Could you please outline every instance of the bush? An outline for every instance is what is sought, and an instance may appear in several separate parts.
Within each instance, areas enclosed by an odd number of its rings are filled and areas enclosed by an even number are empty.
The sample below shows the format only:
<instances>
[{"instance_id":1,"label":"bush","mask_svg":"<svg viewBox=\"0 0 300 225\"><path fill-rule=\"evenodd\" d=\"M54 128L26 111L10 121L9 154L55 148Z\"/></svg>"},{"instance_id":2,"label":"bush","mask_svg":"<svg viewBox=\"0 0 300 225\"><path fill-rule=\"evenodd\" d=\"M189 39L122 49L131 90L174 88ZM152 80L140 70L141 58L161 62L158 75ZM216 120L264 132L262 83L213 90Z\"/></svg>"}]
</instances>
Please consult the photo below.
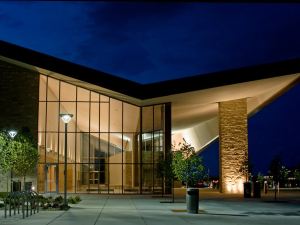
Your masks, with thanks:
<instances>
[{"instance_id":1,"label":"bush","mask_svg":"<svg viewBox=\"0 0 300 225\"><path fill-rule=\"evenodd\" d=\"M72 204L76 204L80 202L81 200L80 196L78 196L72 197L71 195L68 199L68 203Z\"/></svg>"},{"instance_id":2,"label":"bush","mask_svg":"<svg viewBox=\"0 0 300 225\"><path fill-rule=\"evenodd\" d=\"M39 195L39 199L41 208L47 210L51 210L51 209L55 210L59 209L60 210L65 210L69 208L71 207L66 208L66 206L64 206L64 199L62 196L58 196L55 198L51 197L51 196L47 198L41 195ZM81 200L80 196L76 196L74 197L70 196L68 199L68 203L72 204L76 204L81 201Z\"/></svg>"},{"instance_id":3,"label":"bush","mask_svg":"<svg viewBox=\"0 0 300 225\"><path fill-rule=\"evenodd\" d=\"M0 199L4 200L7 196L8 194L8 192L0 192Z\"/></svg>"},{"instance_id":4,"label":"bush","mask_svg":"<svg viewBox=\"0 0 300 225\"><path fill-rule=\"evenodd\" d=\"M55 198L54 201L56 203L63 203L63 197L61 196L59 196Z\"/></svg>"},{"instance_id":5,"label":"bush","mask_svg":"<svg viewBox=\"0 0 300 225\"><path fill-rule=\"evenodd\" d=\"M81 200L80 196L76 195L78 196L75 196L75 200L78 202L82 201Z\"/></svg>"}]
</instances>

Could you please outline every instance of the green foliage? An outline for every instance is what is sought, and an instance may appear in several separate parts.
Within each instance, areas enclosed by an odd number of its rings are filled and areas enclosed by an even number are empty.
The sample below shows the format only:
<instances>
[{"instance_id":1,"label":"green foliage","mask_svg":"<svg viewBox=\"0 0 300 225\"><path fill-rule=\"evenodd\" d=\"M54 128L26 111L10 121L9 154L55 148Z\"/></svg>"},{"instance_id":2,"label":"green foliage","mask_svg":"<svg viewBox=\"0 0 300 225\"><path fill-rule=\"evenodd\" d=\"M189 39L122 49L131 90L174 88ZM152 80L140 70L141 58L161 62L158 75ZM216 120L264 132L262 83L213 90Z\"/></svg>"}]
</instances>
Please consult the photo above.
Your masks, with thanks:
<instances>
[{"instance_id":1,"label":"green foliage","mask_svg":"<svg viewBox=\"0 0 300 225\"><path fill-rule=\"evenodd\" d=\"M202 162L202 158L197 155L194 148L189 144L184 141L184 143L179 143L180 149L174 149L173 156L172 166L175 177L177 177L180 181L185 182L188 187L193 186L195 186L200 179L203 179L205 175L204 170L204 166Z\"/></svg>"},{"instance_id":2,"label":"green foliage","mask_svg":"<svg viewBox=\"0 0 300 225\"><path fill-rule=\"evenodd\" d=\"M62 196L59 196L55 198L54 201L55 202L59 203L63 203L63 199L64 200Z\"/></svg>"},{"instance_id":3,"label":"green foliage","mask_svg":"<svg viewBox=\"0 0 300 225\"><path fill-rule=\"evenodd\" d=\"M285 183L287 182L289 174L290 171L284 166L281 166L279 174L279 181L284 184Z\"/></svg>"},{"instance_id":4,"label":"green foliage","mask_svg":"<svg viewBox=\"0 0 300 225\"><path fill-rule=\"evenodd\" d=\"M297 182L300 182L300 169L295 169L294 172L294 176Z\"/></svg>"},{"instance_id":5,"label":"green foliage","mask_svg":"<svg viewBox=\"0 0 300 225\"><path fill-rule=\"evenodd\" d=\"M78 196L75 196L75 200L78 202L82 201L81 200L80 196L76 195Z\"/></svg>"},{"instance_id":6,"label":"green foliage","mask_svg":"<svg viewBox=\"0 0 300 225\"><path fill-rule=\"evenodd\" d=\"M172 179L174 177L173 168L172 170L172 165L173 157L172 152L170 152L166 154L165 159L161 159L158 164L158 168L157 173L158 171L158 177L163 177Z\"/></svg>"},{"instance_id":7,"label":"green foliage","mask_svg":"<svg viewBox=\"0 0 300 225\"><path fill-rule=\"evenodd\" d=\"M0 132L0 168L4 173L11 170L18 176L24 177L33 173L38 161L38 152L35 144L33 140L29 135L25 133L21 133L17 135L13 140L7 135L8 131Z\"/></svg>"},{"instance_id":8,"label":"green foliage","mask_svg":"<svg viewBox=\"0 0 300 225\"><path fill-rule=\"evenodd\" d=\"M8 192L0 192L0 200L4 200L8 195Z\"/></svg>"},{"instance_id":9,"label":"green foliage","mask_svg":"<svg viewBox=\"0 0 300 225\"><path fill-rule=\"evenodd\" d=\"M12 158L11 160L12 155L11 154L11 150L9 144L10 139L8 137L6 132L0 132L0 169L5 173L9 171L11 169L12 165Z\"/></svg>"},{"instance_id":10,"label":"green foliage","mask_svg":"<svg viewBox=\"0 0 300 225\"><path fill-rule=\"evenodd\" d=\"M76 204L80 202L81 200L80 196L78 196L72 197L71 195L68 199L68 203L72 204Z\"/></svg>"},{"instance_id":11,"label":"green foliage","mask_svg":"<svg viewBox=\"0 0 300 225\"><path fill-rule=\"evenodd\" d=\"M13 152L12 157L13 164L12 168L14 172L17 176L21 176L25 177L25 176L33 173L38 161L39 156L38 153L37 149L31 139L23 135L19 135L16 139L12 140L9 144Z\"/></svg>"},{"instance_id":12,"label":"green foliage","mask_svg":"<svg viewBox=\"0 0 300 225\"><path fill-rule=\"evenodd\" d=\"M19 134L16 138L10 141L8 145L11 152L12 168L13 172L18 176L20 176L24 177L28 175L33 174L37 164L39 155L35 144L30 137L27 136L23 134Z\"/></svg>"}]
</instances>

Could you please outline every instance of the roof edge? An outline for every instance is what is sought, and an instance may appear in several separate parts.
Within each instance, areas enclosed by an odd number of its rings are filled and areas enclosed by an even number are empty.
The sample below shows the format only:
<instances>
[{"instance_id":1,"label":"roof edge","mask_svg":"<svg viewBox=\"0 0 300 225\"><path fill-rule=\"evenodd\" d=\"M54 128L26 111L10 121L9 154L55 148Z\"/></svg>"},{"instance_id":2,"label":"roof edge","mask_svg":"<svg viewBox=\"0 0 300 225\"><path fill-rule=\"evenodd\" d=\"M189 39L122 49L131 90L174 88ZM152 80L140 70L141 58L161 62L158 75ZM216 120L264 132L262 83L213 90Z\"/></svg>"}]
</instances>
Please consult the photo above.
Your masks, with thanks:
<instances>
[{"instance_id":1,"label":"roof edge","mask_svg":"<svg viewBox=\"0 0 300 225\"><path fill-rule=\"evenodd\" d=\"M142 84L122 78L100 71L73 63L41 53L0 40L0 55L27 64L61 74L89 83L138 99L143 100L170 95L210 88L251 81L286 75L294 74L300 72L300 58L292 59L259 65L227 70L181 78L172 80L164 81L148 84Z\"/></svg>"}]
</instances>

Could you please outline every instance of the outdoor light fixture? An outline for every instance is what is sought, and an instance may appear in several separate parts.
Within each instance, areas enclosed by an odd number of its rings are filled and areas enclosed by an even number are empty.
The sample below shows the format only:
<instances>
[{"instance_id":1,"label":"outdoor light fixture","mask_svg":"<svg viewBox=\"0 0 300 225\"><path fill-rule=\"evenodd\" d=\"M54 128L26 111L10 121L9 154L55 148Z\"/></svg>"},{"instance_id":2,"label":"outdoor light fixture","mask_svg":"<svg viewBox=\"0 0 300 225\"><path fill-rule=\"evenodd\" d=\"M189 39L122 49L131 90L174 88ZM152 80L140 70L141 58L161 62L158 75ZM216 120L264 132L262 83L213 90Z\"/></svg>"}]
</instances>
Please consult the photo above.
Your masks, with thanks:
<instances>
[{"instance_id":1,"label":"outdoor light fixture","mask_svg":"<svg viewBox=\"0 0 300 225\"><path fill-rule=\"evenodd\" d=\"M72 118L74 116L71 114L60 114L60 117L65 124L68 124Z\"/></svg>"},{"instance_id":2,"label":"outdoor light fixture","mask_svg":"<svg viewBox=\"0 0 300 225\"><path fill-rule=\"evenodd\" d=\"M72 114L68 114L64 113L59 115L61 119L65 124L65 143L64 160L64 205L65 209L68 209L67 194L67 126L68 124L71 120L73 116Z\"/></svg>"},{"instance_id":3,"label":"outdoor light fixture","mask_svg":"<svg viewBox=\"0 0 300 225\"><path fill-rule=\"evenodd\" d=\"M11 138L13 138L17 135L17 131L13 130L10 130L8 133Z\"/></svg>"}]
</instances>

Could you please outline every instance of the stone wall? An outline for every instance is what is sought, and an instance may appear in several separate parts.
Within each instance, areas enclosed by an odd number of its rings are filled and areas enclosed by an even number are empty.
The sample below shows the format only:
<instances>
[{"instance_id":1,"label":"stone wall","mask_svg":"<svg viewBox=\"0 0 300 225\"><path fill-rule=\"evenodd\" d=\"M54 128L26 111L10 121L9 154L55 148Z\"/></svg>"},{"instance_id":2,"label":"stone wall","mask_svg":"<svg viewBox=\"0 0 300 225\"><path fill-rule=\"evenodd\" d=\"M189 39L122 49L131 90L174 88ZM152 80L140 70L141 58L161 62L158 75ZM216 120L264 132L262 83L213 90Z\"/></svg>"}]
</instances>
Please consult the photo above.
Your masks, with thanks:
<instances>
[{"instance_id":1,"label":"stone wall","mask_svg":"<svg viewBox=\"0 0 300 225\"><path fill-rule=\"evenodd\" d=\"M220 191L224 193L243 193L243 183L246 179L246 175L242 168L245 163L245 157L248 157L248 139L247 116L247 99L238 99L240 100L235 100L223 102L219 102L219 136L220 144L219 149L220 157L219 155L220 165Z\"/></svg>"}]
</instances>

